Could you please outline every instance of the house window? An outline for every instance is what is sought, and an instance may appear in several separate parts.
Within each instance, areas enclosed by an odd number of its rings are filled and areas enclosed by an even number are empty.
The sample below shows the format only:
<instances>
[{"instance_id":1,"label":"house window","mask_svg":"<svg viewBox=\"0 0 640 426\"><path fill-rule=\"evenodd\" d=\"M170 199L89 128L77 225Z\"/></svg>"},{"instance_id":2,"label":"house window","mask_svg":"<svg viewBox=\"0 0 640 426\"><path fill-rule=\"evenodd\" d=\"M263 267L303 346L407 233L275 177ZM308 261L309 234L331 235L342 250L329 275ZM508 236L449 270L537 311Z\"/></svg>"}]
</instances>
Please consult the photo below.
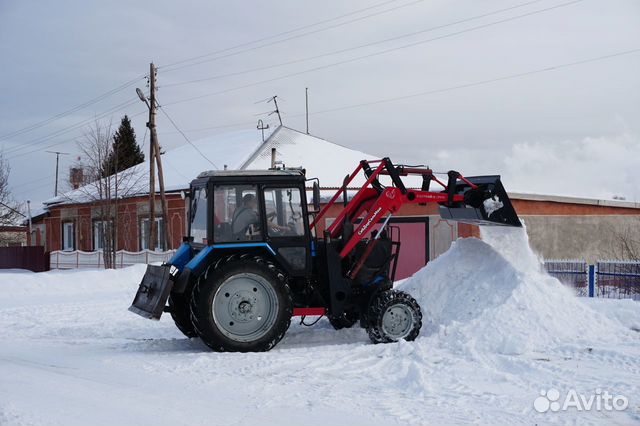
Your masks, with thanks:
<instances>
[{"instance_id":1,"label":"house window","mask_svg":"<svg viewBox=\"0 0 640 426\"><path fill-rule=\"evenodd\" d=\"M63 222L62 227L62 249L65 251L71 251L75 250L75 226L74 222Z\"/></svg>"},{"instance_id":2,"label":"house window","mask_svg":"<svg viewBox=\"0 0 640 426\"><path fill-rule=\"evenodd\" d=\"M93 223L93 246L94 250L104 250L105 246L110 240L112 236L109 234L112 232L111 225L111 221L95 220Z\"/></svg>"},{"instance_id":3,"label":"house window","mask_svg":"<svg viewBox=\"0 0 640 426\"><path fill-rule=\"evenodd\" d=\"M155 243L151 245L154 245L153 250L163 250L164 243L163 221L161 217L155 217L156 235ZM140 246L142 250L149 249L148 244L148 236L150 232L149 218L145 218L140 220Z\"/></svg>"}]
</instances>

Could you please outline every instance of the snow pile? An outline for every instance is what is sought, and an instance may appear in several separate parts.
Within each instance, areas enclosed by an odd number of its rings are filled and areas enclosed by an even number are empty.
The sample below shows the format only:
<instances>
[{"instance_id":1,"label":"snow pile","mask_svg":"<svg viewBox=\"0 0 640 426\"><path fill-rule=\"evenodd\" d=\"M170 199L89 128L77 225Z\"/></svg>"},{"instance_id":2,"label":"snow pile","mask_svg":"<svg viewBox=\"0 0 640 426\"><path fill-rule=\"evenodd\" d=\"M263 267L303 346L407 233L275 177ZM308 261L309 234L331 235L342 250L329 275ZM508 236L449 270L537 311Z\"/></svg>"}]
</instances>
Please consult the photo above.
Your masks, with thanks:
<instances>
[{"instance_id":1,"label":"snow pile","mask_svg":"<svg viewBox=\"0 0 640 426\"><path fill-rule=\"evenodd\" d=\"M422 336L436 337L441 344L457 352L488 352L506 354L519 354L542 350L564 344L590 341L606 342L629 335L629 330L614 319L608 319L579 300L557 280L545 273L541 262L529 246L525 229L494 227L482 228L483 241L475 238L458 239L449 250L398 287L413 295L421 305L425 319Z\"/></svg>"}]
</instances>

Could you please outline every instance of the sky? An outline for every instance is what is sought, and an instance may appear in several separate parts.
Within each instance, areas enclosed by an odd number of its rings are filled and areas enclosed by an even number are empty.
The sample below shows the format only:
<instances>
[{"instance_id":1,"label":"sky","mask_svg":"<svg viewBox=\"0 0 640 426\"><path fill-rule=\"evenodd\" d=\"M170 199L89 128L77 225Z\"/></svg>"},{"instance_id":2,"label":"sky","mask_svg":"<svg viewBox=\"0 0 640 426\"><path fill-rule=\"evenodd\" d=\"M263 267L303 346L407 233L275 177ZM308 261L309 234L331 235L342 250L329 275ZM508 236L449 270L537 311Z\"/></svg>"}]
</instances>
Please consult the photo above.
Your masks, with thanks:
<instances>
[{"instance_id":1,"label":"sky","mask_svg":"<svg viewBox=\"0 0 640 426\"><path fill-rule=\"evenodd\" d=\"M158 66L158 102L191 141L214 134L255 127L259 118L274 128L278 121L266 99L277 94L284 124L305 132L305 87L309 90L310 133L342 145L409 164L427 164L437 171L456 169L465 174L502 174L506 190L609 199L615 196L640 202L640 50L640 3L635 0L529 0L445 1L441 0L311 1L287 0L228 2L192 1L119 1L100 2L0 0L0 149L11 167L10 183L16 200L31 200L34 207L53 195L55 168L55 150L69 154L60 156L60 185L62 189L69 166L78 160L78 142L93 119L112 121L116 127L124 113L130 115L141 145L145 134L146 107L136 96L135 87L148 91L145 76L152 61ZM165 150L188 143L161 112L158 116L159 141Z\"/></svg>"}]
</instances>

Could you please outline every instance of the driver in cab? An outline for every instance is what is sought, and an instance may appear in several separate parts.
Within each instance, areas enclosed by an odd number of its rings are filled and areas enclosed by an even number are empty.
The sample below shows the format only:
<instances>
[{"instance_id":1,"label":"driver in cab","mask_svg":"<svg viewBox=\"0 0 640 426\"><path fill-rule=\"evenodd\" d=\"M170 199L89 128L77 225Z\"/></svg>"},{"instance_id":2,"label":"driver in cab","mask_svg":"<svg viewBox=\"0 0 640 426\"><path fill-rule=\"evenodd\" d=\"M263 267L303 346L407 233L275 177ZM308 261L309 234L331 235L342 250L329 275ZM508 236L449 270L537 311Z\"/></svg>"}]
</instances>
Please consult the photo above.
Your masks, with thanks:
<instances>
[{"instance_id":1,"label":"driver in cab","mask_svg":"<svg viewBox=\"0 0 640 426\"><path fill-rule=\"evenodd\" d=\"M242 205L235 210L232 221L232 230L234 238L237 241L252 239L254 230L259 230L261 225L260 216L258 212L258 205L256 196L253 194L247 194L242 197ZM281 226L270 221L267 226L275 232L284 232L289 230L289 228Z\"/></svg>"}]
</instances>

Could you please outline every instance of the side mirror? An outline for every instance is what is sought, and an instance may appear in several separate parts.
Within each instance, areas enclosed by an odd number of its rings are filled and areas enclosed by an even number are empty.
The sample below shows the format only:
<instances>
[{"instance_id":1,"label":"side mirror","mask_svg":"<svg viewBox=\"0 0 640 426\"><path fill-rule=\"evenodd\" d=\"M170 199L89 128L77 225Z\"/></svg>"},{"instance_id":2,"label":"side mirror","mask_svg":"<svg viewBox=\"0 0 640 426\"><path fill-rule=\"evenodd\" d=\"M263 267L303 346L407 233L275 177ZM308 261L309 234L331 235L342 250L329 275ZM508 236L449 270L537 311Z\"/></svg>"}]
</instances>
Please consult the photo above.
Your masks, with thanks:
<instances>
[{"instance_id":1,"label":"side mirror","mask_svg":"<svg viewBox=\"0 0 640 426\"><path fill-rule=\"evenodd\" d=\"M320 209L320 189L317 181L316 180L313 184L313 206L315 211L319 211Z\"/></svg>"},{"instance_id":2,"label":"side mirror","mask_svg":"<svg viewBox=\"0 0 640 426\"><path fill-rule=\"evenodd\" d=\"M188 198L190 198L190 191L188 190L182 190L180 193L182 199L184 200Z\"/></svg>"}]
</instances>

